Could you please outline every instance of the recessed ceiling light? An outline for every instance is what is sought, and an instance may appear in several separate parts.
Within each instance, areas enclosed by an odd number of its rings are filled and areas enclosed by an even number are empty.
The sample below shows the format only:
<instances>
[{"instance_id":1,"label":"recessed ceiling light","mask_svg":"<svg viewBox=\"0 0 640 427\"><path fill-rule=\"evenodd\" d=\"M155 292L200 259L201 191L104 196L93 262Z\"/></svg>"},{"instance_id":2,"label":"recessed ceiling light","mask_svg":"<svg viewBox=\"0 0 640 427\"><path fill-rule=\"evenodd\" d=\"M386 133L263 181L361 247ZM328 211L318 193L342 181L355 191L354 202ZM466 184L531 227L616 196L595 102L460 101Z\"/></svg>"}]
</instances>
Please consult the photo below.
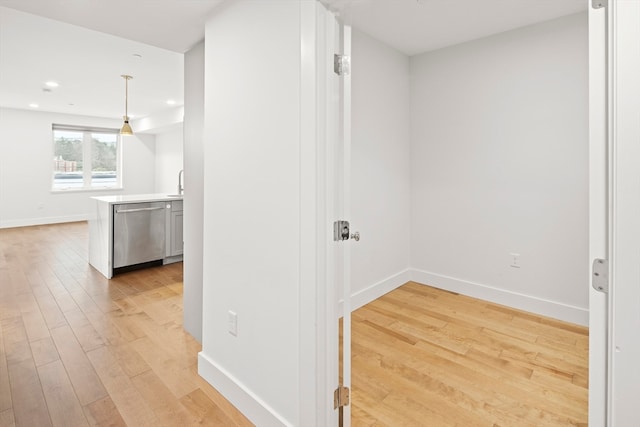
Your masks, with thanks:
<instances>
[{"instance_id":1,"label":"recessed ceiling light","mask_svg":"<svg viewBox=\"0 0 640 427\"><path fill-rule=\"evenodd\" d=\"M45 84L46 86L54 88L59 86L59 83L58 83L54 81L47 81Z\"/></svg>"},{"instance_id":2,"label":"recessed ceiling light","mask_svg":"<svg viewBox=\"0 0 640 427\"><path fill-rule=\"evenodd\" d=\"M29 107L33 108L37 108L40 106L36 103L31 103L30 102Z\"/></svg>"},{"instance_id":3,"label":"recessed ceiling light","mask_svg":"<svg viewBox=\"0 0 640 427\"><path fill-rule=\"evenodd\" d=\"M176 103L176 101L171 99L169 100L168 100L165 102L169 105L175 105Z\"/></svg>"}]
</instances>

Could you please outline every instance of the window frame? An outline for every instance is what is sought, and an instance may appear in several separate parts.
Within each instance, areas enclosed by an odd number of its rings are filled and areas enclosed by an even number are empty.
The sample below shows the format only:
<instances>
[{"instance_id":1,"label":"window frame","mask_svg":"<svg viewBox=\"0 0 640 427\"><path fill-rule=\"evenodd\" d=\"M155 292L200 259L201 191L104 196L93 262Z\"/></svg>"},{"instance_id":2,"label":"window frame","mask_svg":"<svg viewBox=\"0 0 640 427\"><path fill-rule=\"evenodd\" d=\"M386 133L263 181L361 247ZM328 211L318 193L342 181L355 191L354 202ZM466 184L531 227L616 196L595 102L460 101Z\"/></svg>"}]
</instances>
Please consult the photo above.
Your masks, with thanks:
<instances>
[{"instance_id":1,"label":"window frame","mask_svg":"<svg viewBox=\"0 0 640 427\"><path fill-rule=\"evenodd\" d=\"M56 140L55 135L55 131L65 131L82 133L82 187L55 187L55 175L56 171L53 161L51 165L51 192L57 193L122 190L122 167L123 163L122 158L122 137L119 133L119 129L91 126L85 126L58 124L53 123L51 132L52 138L52 154L51 158L55 159ZM92 173L93 171L92 154L93 146L93 134L112 134L116 136L116 183L112 186L101 186L93 185Z\"/></svg>"}]
</instances>

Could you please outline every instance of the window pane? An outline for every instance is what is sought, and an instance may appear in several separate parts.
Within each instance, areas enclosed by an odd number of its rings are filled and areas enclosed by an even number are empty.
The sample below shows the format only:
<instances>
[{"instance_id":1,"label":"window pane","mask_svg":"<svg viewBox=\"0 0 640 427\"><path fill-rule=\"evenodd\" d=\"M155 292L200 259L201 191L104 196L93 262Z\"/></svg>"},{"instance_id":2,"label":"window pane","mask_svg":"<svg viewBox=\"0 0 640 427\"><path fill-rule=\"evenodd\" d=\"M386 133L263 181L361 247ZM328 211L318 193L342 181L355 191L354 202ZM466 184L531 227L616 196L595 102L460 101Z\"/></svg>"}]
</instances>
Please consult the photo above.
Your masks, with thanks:
<instances>
[{"instance_id":1,"label":"window pane","mask_svg":"<svg viewBox=\"0 0 640 427\"><path fill-rule=\"evenodd\" d=\"M53 185L53 189L75 188L79 188L83 187L83 132L65 131L56 130L54 133L54 147L53 172L54 170Z\"/></svg>"},{"instance_id":2,"label":"window pane","mask_svg":"<svg viewBox=\"0 0 640 427\"><path fill-rule=\"evenodd\" d=\"M113 187L117 186L117 134L91 133L92 147L91 151L92 155L92 163L91 167L92 175L91 187Z\"/></svg>"}]
</instances>

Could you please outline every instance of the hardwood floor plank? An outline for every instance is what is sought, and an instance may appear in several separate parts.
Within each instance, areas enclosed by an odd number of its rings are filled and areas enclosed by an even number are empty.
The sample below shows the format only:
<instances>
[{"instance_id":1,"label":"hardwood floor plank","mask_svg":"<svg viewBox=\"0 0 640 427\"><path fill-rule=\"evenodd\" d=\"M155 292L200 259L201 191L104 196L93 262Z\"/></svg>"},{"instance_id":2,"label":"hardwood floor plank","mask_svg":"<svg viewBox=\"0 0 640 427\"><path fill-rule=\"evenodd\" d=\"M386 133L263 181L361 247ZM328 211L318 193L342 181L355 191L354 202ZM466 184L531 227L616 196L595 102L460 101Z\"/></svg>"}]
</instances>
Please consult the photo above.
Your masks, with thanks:
<instances>
[{"instance_id":1,"label":"hardwood floor plank","mask_svg":"<svg viewBox=\"0 0 640 427\"><path fill-rule=\"evenodd\" d=\"M78 309L78 307L75 301L63 286L62 289L52 290L52 294L61 311L64 312L70 311Z\"/></svg>"},{"instance_id":2,"label":"hardwood floor plank","mask_svg":"<svg viewBox=\"0 0 640 427\"><path fill-rule=\"evenodd\" d=\"M195 419L198 425L211 426L232 426L233 422L226 415L223 410L213 403L202 390L199 388L179 399L181 403Z\"/></svg>"},{"instance_id":3,"label":"hardwood floor plank","mask_svg":"<svg viewBox=\"0 0 640 427\"><path fill-rule=\"evenodd\" d=\"M49 329L40 311L40 309L35 298L32 293L20 295L19 299L18 299L24 325L29 341L34 341L49 337Z\"/></svg>"},{"instance_id":4,"label":"hardwood floor plank","mask_svg":"<svg viewBox=\"0 0 640 427\"><path fill-rule=\"evenodd\" d=\"M102 339L90 323L82 311L78 309L76 310L67 311L64 315L68 323L81 346L86 353L105 344Z\"/></svg>"},{"instance_id":5,"label":"hardwood floor plank","mask_svg":"<svg viewBox=\"0 0 640 427\"><path fill-rule=\"evenodd\" d=\"M60 359L60 358L54 343L51 337L48 337L43 339L36 341L31 342L30 345L35 365L38 367L55 361Z\"/></svg>"},{"instance_id":6,"label":"hardwood floor plank","mask_svg":"<svg viewBox=\"0 0 640 427\"><path fill-rule=\"evenodd\" d=\"M4 410L0 411L0 427L15 427L15 420L13 410L11 408Z\"/></svg>"},{"instance_id":7,"label":"hardwood floor plank","mask_svg":"<svg viewBox=\"0 0 640 427\"><path fill-rule=\"evenodd\" d=\"M5 356L8 364L17 363L32 359L31 351L29 346L27 334L21 316L16 317L0 319L0 326L3 332Z\"/></svg>"},{"instance_id":8,"label":"hardwood floor plank","mask_svg":"<svg viewBox=\"0 0 640 427\"><path fill-rule=\"evenodd\" d=\"M89 425L99 427L127 427L127 426L112 399L108 396L98 400L87 405L83 408Z\"/></svg>"},{"instance_id":9,"label":"hardwood floor plank","mask_svg":"<svg viewBox=\"0 0 640 427\"><path fill-rule=\"evenodd\" d=\"M140 328L157 346L161 347L163 352L182 367L187 367L198 361L194 355L199 347L198 343L185 333L181 326L177 327L172 323L168 323L160 325L156 323L145 313L141 313L131 318Z\"/></svg>"},{"instance_id":10,"label":"hardwood floor plank","mask_svg":"<svg viewBox=\"0 0 640 427\"><path fill-rule=\"evenodd\" d=\"M4 343L4 336L1 322L0 325L0 413L12 409L12 402L11 391L9 383L9 374L5 348ZM10 414L14 414L12 410ZM13 415L10 416L13 420Z\"/></svg>"},{"instance_id":11,"label":"hardwood floor plank","mask_svg":"<svg viewBox=\"0 0 640 427\"><path fill-rule=\"evenodd\" d=\"M128 376L122 369L117 360L111 353L108 347L101 347L87 353L87 356L108 392L110 397L116 405L120 414L127 425L136 426L156 426L160 425L159 421L153 411L148 405Z\"/></svg>"},{"instance_id":12,"label":"hardwood floor plank","mask_svg":"<svg viewBox=\"0 0 640 427\"><path fill-rule=\"evenodd\" d=\"M17 363L10 363L8 367L13 405L13 410L16 426L33 427L31 426L46 427L52 425L47 406L42 390L37 371L32 359L28 359Z\"/></svg>"},{"instance_id":13,"label":"hardwood floor plank","mask_svg":"<svg viewBox=\"0 0 640 427\"><path fill-rule=\"evenodd\" d=\"M131 344L127 343L123 344L110 346L113 355L128 376L133 377L150 370L151 368L134 348Z\"/></svg>"},{"instance_id":14,"label":"hardwood floor plank","mask_svg":"<svg viewBox=\"0 0 640 427\"><path fill-rule=\"evenodd\" d=\"M62 363L58 360L37 368L39 376L51 419L54 426L73 426L75 427L88 426L87 420Z\"/></svg>"},{"instance_id":15,"label":"hardwood floor plank","mask_svg":"<svg viewBox=\"0 0 640 427\"><path fill-rule=\"evenodd\" d=\"M67 322L55 299L51 294L47 287L47 293L38 295L36 297L40 310L48 328L51 329L66 325Z\"/></svg>"},{"instance_id":16,"label":"hardwood floor plank","mask_svg":"<svg viewBox=\"0 0 640 427\"><path fill-rule=\"evenodd\" d=\"M134 320L136 316L143 316L144 314L141 310L129 315L118 310L108 314L109 322L112 326L112 329L110 328L111 335L109 337L110 344L129 343L138 339L146 337L145 333Z\"/></svg>"},{"instance_id":17,"label":"hardwood floor plank","mask_svg":"<svg viewBox=\"0 0 640 427\"><path fill-rule=\"evenodd\" d=\"M84 351L78 342L70 327L67 326L51 330L51 334L61 359L66 369L72 384L80 401L83 406L109 395L106 390Z\"/></svg>"},{"instance_id":18,"label":"hardwood floor plank","mask_svg":"<svg viewBox=\"0 0 640 427\"><path fill-rule=\"evenodd\" d=\"M175 426L187 426L200 424L200 420L193 416L175 397L153 371L149 370L131 378L131 380L147 403L154 412L163 425L168 427Z\"/></svg>"},{"instance_id":19,"label":"hardwood floor plank","mask_svg":"<svg viewBox=\"0 0 640 427\"><path fill-rule=\"evenodd\" d=\"M11 265L9 269L9 282L13 290L13 294L16 295L30 294L31 290L29 282L23 270L19 266Z\"/></svg>"},{"instance_id":20,"label":"hardwood floor plank","mask_svg":"<svg viewBox=\"0 0 640 427\"><path fill-rule=\"evenodd\" d=\"M166 352L163 347L146 336L132 343L132 348L134 348L162 381L172 392L176 398L180 398L190 393L198 388L198 383L194 380L192 375L188 375L189 369L177 361Z\"/></svg>"}]
</instances>

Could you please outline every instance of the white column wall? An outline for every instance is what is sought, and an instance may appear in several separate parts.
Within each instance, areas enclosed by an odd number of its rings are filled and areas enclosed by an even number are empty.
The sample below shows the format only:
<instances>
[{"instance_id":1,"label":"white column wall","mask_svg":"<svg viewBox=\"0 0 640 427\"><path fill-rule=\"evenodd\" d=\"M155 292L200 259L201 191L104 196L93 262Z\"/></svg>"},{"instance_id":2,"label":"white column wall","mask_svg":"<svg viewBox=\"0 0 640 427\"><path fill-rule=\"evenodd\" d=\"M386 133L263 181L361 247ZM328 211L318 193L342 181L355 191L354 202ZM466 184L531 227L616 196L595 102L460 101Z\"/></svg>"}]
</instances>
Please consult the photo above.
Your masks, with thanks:
<instances>
[{"instance_id":1,"label":"white column wall","mask_svg":"<svg viewBox=\"0 0 640 427\"><path fill-rule=\"evenodd\" d=\"M204 214L204 89L204 42L201 42L185 53L185 86L184 145L184 183L185 187L184 206L184 222L183 226L184 236L183 289L184 329L202 343L203 275L203 236Z\"/></svg>"},{"instance_id":2,"label":"white column wall","mask_svg":"<svg viewBox=\"0 0 640 427\"><path fill-rule=\"evenodd\" d=\"M207 23L205 37L204 194L203 347L199 360L199 372L257 425L296 425L300 415L299 375L300 325L299 300L301 244L300 191L300 87L301 81L300 2L282 1L227 3L211 16ZM229 311L237 314L237 337L229 332Z\"/></svg>"}]
</instances>

